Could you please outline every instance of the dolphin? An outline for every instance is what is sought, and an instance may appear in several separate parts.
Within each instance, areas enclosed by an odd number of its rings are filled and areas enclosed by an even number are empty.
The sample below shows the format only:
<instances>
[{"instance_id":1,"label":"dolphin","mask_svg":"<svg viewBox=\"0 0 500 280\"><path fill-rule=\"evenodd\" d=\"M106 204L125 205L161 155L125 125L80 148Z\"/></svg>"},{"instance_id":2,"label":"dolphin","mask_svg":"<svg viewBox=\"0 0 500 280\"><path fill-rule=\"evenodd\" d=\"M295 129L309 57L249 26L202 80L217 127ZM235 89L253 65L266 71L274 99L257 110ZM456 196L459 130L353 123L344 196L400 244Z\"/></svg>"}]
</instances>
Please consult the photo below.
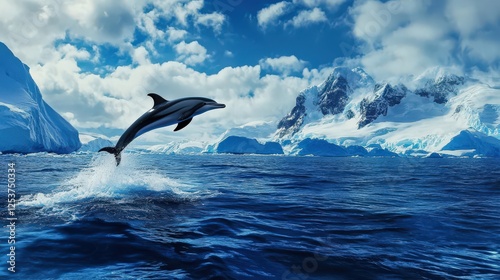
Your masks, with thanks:
<instances>
[{"instance_id":1,"label":"dolphin","mask_svg":"<svg viewBox=\"0 0 500 280\"><path fill-rule=\"evenodd\" d=\"M99 150L99 152L104 151L115 155L117 167L120 163L121 159L121 153L126 146L139 136L149 131L162 127L177 124L174 131L178 131L184 128L192 121L193 117L214 109L225 108L225 105L210 99L201 97L194 97L182 98L170 101L165 99L159 95L154 93L147 94L153 99L154 103L153 107L136 120L123 134L119 139L115 147L105 147Z\"/></svg>"}]
</instances>

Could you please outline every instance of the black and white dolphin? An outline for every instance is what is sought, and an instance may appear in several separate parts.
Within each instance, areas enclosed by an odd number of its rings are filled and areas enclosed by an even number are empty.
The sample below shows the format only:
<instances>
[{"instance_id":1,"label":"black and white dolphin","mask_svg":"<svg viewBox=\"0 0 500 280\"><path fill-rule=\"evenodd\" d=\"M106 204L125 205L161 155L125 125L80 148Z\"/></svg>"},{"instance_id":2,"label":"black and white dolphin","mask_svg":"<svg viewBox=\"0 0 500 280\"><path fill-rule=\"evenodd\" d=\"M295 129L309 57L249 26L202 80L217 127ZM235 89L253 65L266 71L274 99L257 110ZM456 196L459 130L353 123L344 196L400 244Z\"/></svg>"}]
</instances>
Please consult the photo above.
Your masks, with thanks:
<instances>
[{"instance_id":1,"label":"black and white dolphin","mask_svg":"<svg viewBox=\"0 0 500 280\"><path fill-rule=\"evenodd\" d=\"M99 150L99 152L104 151L115 155L117 167L120 163L121 159L121 153L126 146L136 138L145 133L154 129L171 125L178 124L174 131L180 130L189 124L194 116L199 115L210 110L221 108L225 108L225 104L220 104L213 100L207 98L197 97L191 97L178 99L171 101L167 101L162 97L154 93L147 94L154 100L154 106L135 121L123 134L118 141L115 147L105 147Z\"/></svg>"}]
</instances>

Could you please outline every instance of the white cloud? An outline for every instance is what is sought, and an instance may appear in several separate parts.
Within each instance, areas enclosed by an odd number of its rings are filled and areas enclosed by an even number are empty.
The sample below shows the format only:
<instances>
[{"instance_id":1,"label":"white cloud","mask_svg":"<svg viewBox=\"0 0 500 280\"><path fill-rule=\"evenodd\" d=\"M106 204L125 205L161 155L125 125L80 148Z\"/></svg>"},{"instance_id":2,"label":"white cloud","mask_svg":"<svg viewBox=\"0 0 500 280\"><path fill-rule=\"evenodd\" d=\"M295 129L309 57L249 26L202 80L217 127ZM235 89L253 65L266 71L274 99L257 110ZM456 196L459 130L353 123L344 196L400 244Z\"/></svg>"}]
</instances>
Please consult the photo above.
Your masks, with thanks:
<instances>
[{"instance_id":1,"label":"white cloud","mask_svg":"<svg viewBox=\"0 0 500 280\"><path fill-rule=\"evenodd\" d=\"M311 8L317 7L321 5L324 5L329 8L332 9L337 7L346 1L347 0L293 0L294 4L301 4Z\"/></svg>"},{"instance_id":2,"label":"white cloud","mask_svg":"<svg viewBox=\"0 0 500 280\"><path fill-rule=\"evenodd\" d=\"M31 71L47 102L79 128L104 126L125 129L153 104L146 94L150 92L156 92L169 100L189 96L205 96L227 105L225 109L212 111L194 119L192 126L172 134L172 127L155 131L162 137L141 138L138 142L147 140L161 142L178 137L193 139L198 139L207 135L218 135L229 128L257 120L266 120L275 121L280 119L292 108L299 89L305 88L325 77L323 71L304 69L304 77L292 77L272 75L262 75L260 66L227 67L212 75L196 71L179 62L152 63L118 67L108 74L101 76L80 71L73 59L63 57L65 53L61 50L60 57L46 64L33 67Z\"/></svg>"},{"instance_id":3,"label":"white cloud","mask_svg":"<svg viewBox=\"0 0 500 280\"><path fill-rule=\"evenodd\" d=\"M184 40L173 47L178 55L178 60L182 61L188 65L194 65L202 63L206 60L209 56L206 49L196 41L188 43L187 44Z\"/></svg>"},{"instance_id":4,"label":"white cloud","mask_svg":"<svg viewBox=\"0 0 500 280\"><path fill-rule=\"evenodd\" d=\"M234 57L234 55L231 51L227 50L224 52L224 55L227 57Z\"/></svg>"},{"instance_id":5,"label":"white cloud","mask_svg":"<svg viewBox=\"0 0 500 280\"><path fill-rule=\"evenodd\" d=\"M83 49L78 49L74 46L69 44L65 44L58 47L57 50L64 58L70 59L74 58L76 60L87 60L90 58L90 54L87 50Z\"/></svg>"},{"instance_id":6,"label":"white cloud","mask_svg":"<svg viewBox=\"0 0 500 280\"><path fill-rule=\"evenodd\" d=\"M146 13L145 13L138 15L138 19L137 20L138 22L137 27L149 35L153 41L160 41L164 40L165 35L164 31L157 28L155 23L158 19L160 15L156 9L154 9Z\"/></svg>"},{"instance_id":7,"label":"white cloud","mask_svg":"<svg viewBox=\"0 0 500 280\"><path fill-rule=\"evenodd\" d=\"M154 46L156 41L174 43L184 39L188 35L178 29L178 33L161 30L155 25L159 18L164 18L174 26L182 25L187 29L199 25L207 26L219 34L226 19L222 13L205 13L201 10L207 3L201 0L194 1L182 0L147 0L127 1L111 0L107 1L75 0L62 1L58 0L32 0L28 1L18 1L2 3L2 8L0 12L0 40L12 49L16 49L16 54L26 63L32 65L48 61L55 55L53 45L56 40L67 39L82 39L92 45L110 44L126 51L133 38L136 27L150 36L144 44L152 54L156 53ZM152 4L153 9L144 14L144 6Z\"/></svg>"},{"instance_id":8,"label":"white cloud","mask_svg":"<svg viewBox=\"0 0 500 280\"><path fill-rule=\"evenodd\" d=\"M173 27L169 27L167 30L168 37L168 41L171 43L179 41L184 39L188 34L189 33L185 30L177 29Z\"/></svg>"},{"instance_id":9,"label":"white cloud","mask_svg":"<svg viewBox=\"0 0 500 280\"><path fill-rule=\"evenodd\" d=\"M358 60L369 73L380 79L409 74L416 74L436 65L445 66L452 66L457 65L469 67L479 64L487 65L491 64L499 66L500 54L495 46L500 43L497 35L500 31L498 20L500 16L500 5L495 1L484 0L476 1L458 1L448 0L442 4L433 1L395 0L384 2L376 0L368 0L362 2L358 2L349 10L353 20L353 33L358 40L365 43L359 49L363 54ZM471 69L462 69L467 71Z\"/></svg>"},{"instance_id":10,"label":"white cloud","mask_svg":"<svg viewBox=\"0 0 500 280\"><path fill-rule=\"evenodd\" d=\"M325 22L328 20L325 13L319 8L316 7L311 10L306 10L302 11L285 24L287 25L291 25L297 28L299 27L303 27L308 25L321 22Z\"/></svg>"},{"instance_id":11,"label":"white cloud","mask_svg":"<svg viewBox=\"0 0 500 280\"><path fill-rule=\"evenodd\" d=\"M202 25L213 28L215 32L220 32L222 28L222 26L226 19L224 15L219 13L211 13L209 14L204 14L200 15L196 18L196 22L198 25Z\"/></svg>"},{"instance_id":12,"label":"white cloud","mask_svg":"<svg viewBox=\"0 0 500 280\"><path fill-rule=\"evenodd\" d=\"M446 15L447 17L452 23L461 36L466 37L474 36L472 35L487 26L498 27L500 16L500 2L493 0L480 0L476 1L458 0L447 1L445 9Z\"/></svg>"},{"instance_id":13,"label":"white cloud","mask_svg":"<svg viewBox=\"0 0 500 280\"><path fill-rule=\"evenodd\" d=\"M257 17L258 23L260 27L265 29L267 26L274 23L290 9L291 3L286 1L282 1L264 8L258 12Z\"/></svg>"},{"instance_id":14,"label":"white cloud","mask_svg":"<svg viewBox=\"0 0 500 280\"><path fill-rule=\"evenodd\" d=\"M303 27L314 23L325 22L328 20L325 12L320 8L326 8L329 10L333 10L346 1L344 0L294 0L292 1L282 1L268 6L257 13L257 17L258 25L263 29L265 29L271 25L275 25L282 22L279 20L287 14L293 14L292 11L296 10L297 14L292 18L290 18L285 22L284 27L291 26L298 28L299 27ZM303 10L304 7L308 8L307 10Z\"/></svg>"},{"instance_id":15,"label":"white cloud","mask_svg":"<svg viewBox=\"0 0 500 280\"><path fill-rule=\"evenodd\" d=\"M301 72L304 68L306 62L302 60L299 60L296 56L292 55L293 56L283 56L276 58L271 58L261 59L260 62L261 67L279 72L285 75L288 75L293 72Z\"/></svg>"},{"instance_id":16,"label":"white cloud","mask_svg":"<svg viewBox=\"0 0 500 280\"><path fill-rule=\"evenodd\" d=\"M145 47L141 46L137 47L139 48L134 48L132 52L132 56L133 62L137 63L141 65L145 64L149 64L150 62L149 58L149 54Z\"/></svg>"},{"instance_id":17,"label":"white cloud","mask_svg":"<svg viewBox=\"0 0 500 280\"><path fill-rule=\"evenodd\" d=\"M445 12L447 18L460 37L461 43L461 49L468 54L472 58L487 62L491 62L500 59L500 54L498 51L500 28L500 5L499 1L489 0L469 1L459 0L454 1L448 1L446 5Z\"/></svg>"},{"instance_id":18,"label":"white cloud","mask_svg":"<svg viewBox=\"0 0 500 280\"><path fill-rule=\"evenodd\" d=\"M164 18L170 19L175 18L177 22L186 28L191 24L209 26L216 32L220 32L223 24L227 20L224 14L218 12L214 12L206 14L201 12L202 9L206 3L202 0L153 0L154 6Z\"/></svg>"},{"instance_id":19,"label":"white cloud","mask_svg":"<svg viewBox=\"0 0 500 280\"><path fill-rule=\"evenodd\" d=\"M2 10L0 14L0 40L16 51L16 53L24 62L32 65L36 63L43 63L55 55L53 46L54 40L63 39L68 35L72 38L77 38L91 41L100 44L107 43L118 46L133 38L135 23L134 19L138 13L142 12L142 6L116 0L106 1L84 1L70 0L61 2L56 0L48 1L34 0L32 1L18 1L6 3L2 3Z\"/></svg>"}]
</instances>

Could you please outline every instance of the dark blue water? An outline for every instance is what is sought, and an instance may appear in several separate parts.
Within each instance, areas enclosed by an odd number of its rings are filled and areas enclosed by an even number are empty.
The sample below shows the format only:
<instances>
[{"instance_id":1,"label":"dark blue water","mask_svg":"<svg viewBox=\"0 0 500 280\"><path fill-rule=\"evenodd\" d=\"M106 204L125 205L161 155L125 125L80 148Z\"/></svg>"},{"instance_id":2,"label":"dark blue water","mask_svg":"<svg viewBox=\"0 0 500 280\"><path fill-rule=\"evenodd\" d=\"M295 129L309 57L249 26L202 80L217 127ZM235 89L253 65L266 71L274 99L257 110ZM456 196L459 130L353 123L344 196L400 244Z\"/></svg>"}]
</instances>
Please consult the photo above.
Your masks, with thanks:
<instances>
[{"instance_id":1,"label":"dark blue water","mask_svg":"<svg viewBox=\"0 0 500 280\"><path fill-rule=\"evenodd\" d=\"M8 229L4 228L0 246L2 257L0 277L8 279L295 279L500 279L500 160L490 159L321 158L313 157L201 156L137 155L125 154L120 167L114 168L114 159L108 155L30 156L0 156L0 171L3 187L0 208L5 226L7 209L7 163L12 160L16 163L18 205L16 211L16 273L7 272Z\"/></svg>"}]
</instances>

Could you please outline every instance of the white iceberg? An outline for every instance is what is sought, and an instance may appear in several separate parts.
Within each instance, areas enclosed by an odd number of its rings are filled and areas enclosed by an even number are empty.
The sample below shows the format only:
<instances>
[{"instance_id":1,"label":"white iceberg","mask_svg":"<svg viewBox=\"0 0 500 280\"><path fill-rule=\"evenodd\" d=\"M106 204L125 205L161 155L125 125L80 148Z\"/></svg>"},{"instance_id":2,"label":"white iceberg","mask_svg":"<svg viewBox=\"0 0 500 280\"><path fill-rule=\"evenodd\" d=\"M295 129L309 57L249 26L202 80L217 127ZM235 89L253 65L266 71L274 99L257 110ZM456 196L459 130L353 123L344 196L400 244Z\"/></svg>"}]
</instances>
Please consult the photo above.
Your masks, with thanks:
<instances>
[{"instance_id":1,"label":"white iceberg","mask_svg":"<svg viewBox=\"0 0 500 280\"><path fill-rule=\"evenodd\" d=\"M30 75L28 67L24 64L8 49L6 45L0 42L0 151L4 153L32 153L39 152L70 153L79 149L81 145L77 130L48 105L42 98L38 87Z\"/></svg>"}]
</instances>

